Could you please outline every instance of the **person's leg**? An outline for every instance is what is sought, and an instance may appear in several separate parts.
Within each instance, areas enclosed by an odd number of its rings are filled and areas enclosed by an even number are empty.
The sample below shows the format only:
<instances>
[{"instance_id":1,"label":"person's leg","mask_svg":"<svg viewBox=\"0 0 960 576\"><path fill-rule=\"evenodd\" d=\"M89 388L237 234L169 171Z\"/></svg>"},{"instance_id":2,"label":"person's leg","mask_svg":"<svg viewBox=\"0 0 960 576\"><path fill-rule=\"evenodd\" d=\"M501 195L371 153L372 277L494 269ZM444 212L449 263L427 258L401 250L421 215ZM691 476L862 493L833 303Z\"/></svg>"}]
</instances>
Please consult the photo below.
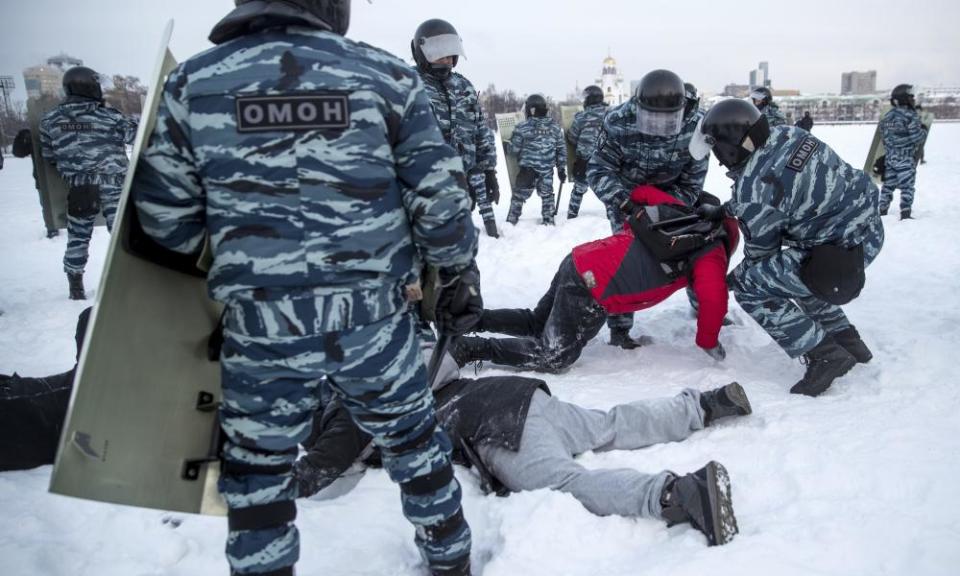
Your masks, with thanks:
<instances>
[{"instance_id":1,"label":"person's leg","mask_svg":"<svg viewBox=\"0 0 960 576\"><path fill-rule=\"evenodd\" d=\"M580 180L576 180L570 195L570 199L568 207L567 218L572 219L577 217L582 203L582 199L588 188L588 185L585 179Z\"/></svg>"},{"instance_id":2,"label":"person's leg","mask_svg":"<svg viewBox=\"0 0 960 576\"><path fill-rule=\"evenodd\" d=\"M518 188L513 191L511 197L511 202L506 221L511 224L516 225L521 215L524 203L533 193L533 188Z\"/></svg>"},{"instance_id":3,"label":"person's leg","mask_svg":"<svg viewBox=\"0 0 960 576\"><path fill-rule=\"evenodd\" d=\"M608 469L588 470L575 461L544 409L550 397L538 390L532 399L518 450L512 451L490 445L478 446L478 453L492 474L510 490L517 491L548 488L571 494L591 512L598 515L644 516L660 517L660 497L669 475L668 471L653 475L630 469Z\"/></svg>"},{"instance_id":4,"label":"person's leg","mask_svg":"<svg viewBox=\"0 0 960 576\"><path fill-rule=\"evenodd\" d=\"M902 218L911 216L912 204L914 199L915 191L916 169L912 164L899 171L898 178L898 186L900 189L900 209Z\"/></svg>"},{"instance_id":5,"label":"person's leg","mask_svg":"<svg viewBox=\"0 0 960 576\"><path fill-rule=\"evenodd\" d=\"M553 171L551 167L550 172L542 172L538 174L537 181L537 191L541 201L541 215L543 224L554 224L555 201L555 197L553 189Z\"/></svg>"},{"instance_id":6,"label":"person's leg","mask_svg":"<svg viewBox=\"0 0 960 576\"><path fill-rule=\"evenodd\" d=\"M461 510L461 488L453 474L450 439L436 423L433 397L426 379L426 368L421 358L415 327L410 314L402 313L373 325L339 336L335 347L345 355L342 367L330 376L331 385L338 393L360 429L372 436L375 444L380 448L384 466L393 481L400 485L403 514L416 528L418 545L432 571L463 570L469 565L471 534Z\"/></svg>"},{"instance_id":7,"label":"person's leg","mask_svg":"<svg viewBox=\"0 0 960 576\"><path fill-rule=\"evenodd\" d=\"M898 185L897 173L891 166L886 166L884 172L879 200L879 210L882 215L886 215L893 200L894 191Z\"/></svg>"},{"instance_id":8,"label":"person's leg","mask_svg":"<svg viewBox=\"0 0 960 576\"><path fill-rule=\"evenodd\" d=\"M538 337L542 334L544 326L553 306L556 294L560 272L570 256L561 261L561 267L554 276L547 291L541 298L534 309L498 309L484 310L477 328L477 332L491 332L521 337Z\"/></svg>"},{"instance_id":9,"label":"person's leg","mask_svg":"<svg viewBox=\"0 0 960 576\"><path fill-rule=\"evenodd\" d=\"M118 207L120 196L122 189L122 180L119 184L109 183L100 184L100 197L102 213L105 219L108 231L112 231Z\"/></svg>"}]
</instances>

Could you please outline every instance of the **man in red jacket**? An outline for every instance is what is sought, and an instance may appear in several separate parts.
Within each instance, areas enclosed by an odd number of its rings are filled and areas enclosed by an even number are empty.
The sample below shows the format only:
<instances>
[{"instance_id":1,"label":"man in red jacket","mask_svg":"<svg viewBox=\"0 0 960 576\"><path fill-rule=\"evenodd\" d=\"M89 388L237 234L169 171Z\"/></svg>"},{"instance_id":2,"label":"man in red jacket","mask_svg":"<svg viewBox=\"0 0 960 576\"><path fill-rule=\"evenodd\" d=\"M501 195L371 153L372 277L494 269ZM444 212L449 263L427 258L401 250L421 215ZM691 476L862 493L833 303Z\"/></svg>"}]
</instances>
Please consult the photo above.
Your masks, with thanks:
<instances>
[{"instance_id":1,"label":"man in red jacket","mask_svg":"<svg viewBox=\"0 0 960 576\"><path fill-rule=\"evenodd\" d=\"M650 308L682 289L691 286L699 304L696 344L713 358L721 360L726 356L718 338L727 310L726 274L729 256L735 249L740 236L735 221L730 218L721 223L709 224L700 219L692 225L664 233L665 246L687 243L683 254L668 254L648 239L651 221L670 219L674 216L696 213L674 197L652 186L634 188L631 197L634 212L622 231L612 236L575 247L561 264L548 290L534 309L508 309L484 310L476 331L506 334L515 338L461 337L453 345L453 355L461 366L469 362L483 361L546 372L559 372L576 362L587 342L599 333L608 314L620 314ZM716 199L704 194L698 202L713 203ZM643 241L636 236L635 229L643 234Z\"/></svg>"}]
</instances>

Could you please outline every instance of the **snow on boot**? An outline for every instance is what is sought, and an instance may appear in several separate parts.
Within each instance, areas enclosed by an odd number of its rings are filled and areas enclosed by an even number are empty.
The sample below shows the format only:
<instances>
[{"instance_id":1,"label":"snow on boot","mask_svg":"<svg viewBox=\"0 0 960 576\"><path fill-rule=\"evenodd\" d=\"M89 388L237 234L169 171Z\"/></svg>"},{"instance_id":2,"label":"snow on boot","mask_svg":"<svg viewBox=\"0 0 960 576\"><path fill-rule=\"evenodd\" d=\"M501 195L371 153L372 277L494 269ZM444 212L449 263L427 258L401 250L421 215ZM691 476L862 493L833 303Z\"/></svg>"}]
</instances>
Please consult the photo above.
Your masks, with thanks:
<instances>
[{"instance_id":1,"label":"snow on boot","mask_svg":"<svg viewBox=\"0 0 960 576\"><path fill-rule=\"evenodd\" d=\"M662 511L661 516L671 526L680 523L688 522L705 535L710 546L727 544L739 532L732 504L729 475L724 467L719 462L711 461L704 468L681 477L675 477L666 483L661 498Z\"/></svg>"},{"instance_id":2,"label":"snow on boot","mask_svg":"<svg viewBox=\"0 0 960 576\"><path fill-rule=\"evenodd\" d=\"M867 363L872 359L873 354L863 341L855 327L851 325L847 328L831 335L835 342L853 356L858 363Z\"/></svg>"},{"instance_id":3,"label":"snow on boot","mask_svg":"<svg viewBox=\"0 0 960 576\"><path fill-rule=\"evenodd\" d=\"M911 210L912 209L908 208L906 209L902 209L900 213L900 219L902 220L913 219L911 214Z\"/></svg>"},{"instance_id":4,"label":"snow on boot","mask_svg":"<svg viewBox=\"0 0 960 576\"><path fill-rule=\"evenodd\" d=\"M835 342L831 337L827 336L824 340L804 355L804 361L807 366L804 377L790 389L791 393L816 397L829 388L835 379L847 373L858 361L846 350Z\"/></svg>"},{"instance_id":5,"label":"snow on boot","mask_svg":"<svg viewBox=\"0 0 960 576\"><path fill-rule=\"evenodd\" d=\"M636 339L631 338L629 328L610 328L610 336L609 345L618 347L629 350L638 348L651 343L653 340L646 336L642 336Z\"/></svg>"},{"instance_id":6,"label":"snow on boot","mask_svg":"<svg viewBox=\"0 0 960 576\"><path fill-rule=\"evenodd\" d=\"M701 393L700 398L700 404L704 411L704 427L709 426L718 419L733 416L744 416L752 413L752 407L741 385L735 381L725 386Z\"/></svg>"},{"instance_id":7,"label":"snow on boot","mask_svg":"<svg viewBox=\"0 0 960 576\"><path fill-rule=\"evenodd\" d=\"M85 300L86 298L83 283L83 275L79 273L74 274L68 273L69 297L72 300Z\"/></svg>"},{"instance_id":8,"label":"snow on boot","mask_svg":"<svg viewBox=\"0 0 960 576\"><path fill-rule=\"evenodd\" d=\"M484 225L486 233L489 237L495 238L499 238L499 234L497 228L495 220L484 220Z\"/></svg>"}]
</instances>

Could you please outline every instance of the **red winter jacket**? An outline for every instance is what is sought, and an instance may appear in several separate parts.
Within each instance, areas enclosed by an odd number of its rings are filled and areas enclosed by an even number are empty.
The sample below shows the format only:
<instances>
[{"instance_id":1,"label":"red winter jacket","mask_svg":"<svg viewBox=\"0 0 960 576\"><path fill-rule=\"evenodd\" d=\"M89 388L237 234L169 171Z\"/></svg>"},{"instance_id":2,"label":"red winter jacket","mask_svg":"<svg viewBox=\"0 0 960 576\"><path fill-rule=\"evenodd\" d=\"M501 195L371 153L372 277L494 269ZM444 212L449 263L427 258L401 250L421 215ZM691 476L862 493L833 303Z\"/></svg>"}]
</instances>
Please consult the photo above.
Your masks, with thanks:
<instances>
[{"instance_id":1,"label":"red winter jacket","mask_svg":"<svg viewBox=\"0 0 960 576\"><path fill-rule=\"evenodd\" d=\"M691 274L682 276L671 282L652 255L638 242L634 242L634 235L628 224L624 224L624 230L612 236L575 247L572 252L574 264L596 301L610 314L628 313L652 307L688 285L691 279L699 304L698 325L696 344L702 348L709 349L717 346L719 332L728 308L728 292L725 280L728 263L727 245L733 251L739 239L739 232L734 219L729 218L724 222L729 240L726 246L722 243L697 259L693 265ZM681 201L653 186L645 185L632 190L631 199L636 205L683 204Z\"/></svg>"}]
</instances>

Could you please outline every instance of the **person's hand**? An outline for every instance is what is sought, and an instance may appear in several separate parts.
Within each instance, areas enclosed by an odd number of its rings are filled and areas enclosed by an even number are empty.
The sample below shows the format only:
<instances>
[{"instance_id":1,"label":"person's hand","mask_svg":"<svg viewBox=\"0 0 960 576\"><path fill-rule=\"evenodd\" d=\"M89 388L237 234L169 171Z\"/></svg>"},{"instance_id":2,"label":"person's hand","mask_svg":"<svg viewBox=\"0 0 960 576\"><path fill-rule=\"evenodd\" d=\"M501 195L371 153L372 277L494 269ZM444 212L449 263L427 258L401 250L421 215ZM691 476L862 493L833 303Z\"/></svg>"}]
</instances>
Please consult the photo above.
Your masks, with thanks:
<instances>
[{"instance_id":1,"label":"person's hand","mask_svg":"<svg viewBox=\"0 0 960 576\"><path fill-rule=\"evenodd\" d=\"M561 185L566 182L567 178L566 169L562 167L558 167L558 174Z\"/></svg>"},{"instance_id":2,"label":"person's hand","mask_svg":"<svg viewBox=\"0 0 960 576\"><path fill-rule=\"evenodd\" d=\"M487 196L490 201L495 204L499 204L500 198L500 191L497 177L497 173L495 169L485 170L485 180Z\"/></svg>"},{"instance_id":3,"label":"person's hand","mask_svg":"<svg viewBox=\"0 0 960 576\"><path fill-rule=\"evenodd\" d=\"M445 270L440 271L441 288L436 307L436 317L439 331L445 335L460 335L470 332L478 323L483 311L483 303L480 291L480 280L476 265L472 264L469 268L459 273L451 273Z\"/></svg>"}]
</instances>

